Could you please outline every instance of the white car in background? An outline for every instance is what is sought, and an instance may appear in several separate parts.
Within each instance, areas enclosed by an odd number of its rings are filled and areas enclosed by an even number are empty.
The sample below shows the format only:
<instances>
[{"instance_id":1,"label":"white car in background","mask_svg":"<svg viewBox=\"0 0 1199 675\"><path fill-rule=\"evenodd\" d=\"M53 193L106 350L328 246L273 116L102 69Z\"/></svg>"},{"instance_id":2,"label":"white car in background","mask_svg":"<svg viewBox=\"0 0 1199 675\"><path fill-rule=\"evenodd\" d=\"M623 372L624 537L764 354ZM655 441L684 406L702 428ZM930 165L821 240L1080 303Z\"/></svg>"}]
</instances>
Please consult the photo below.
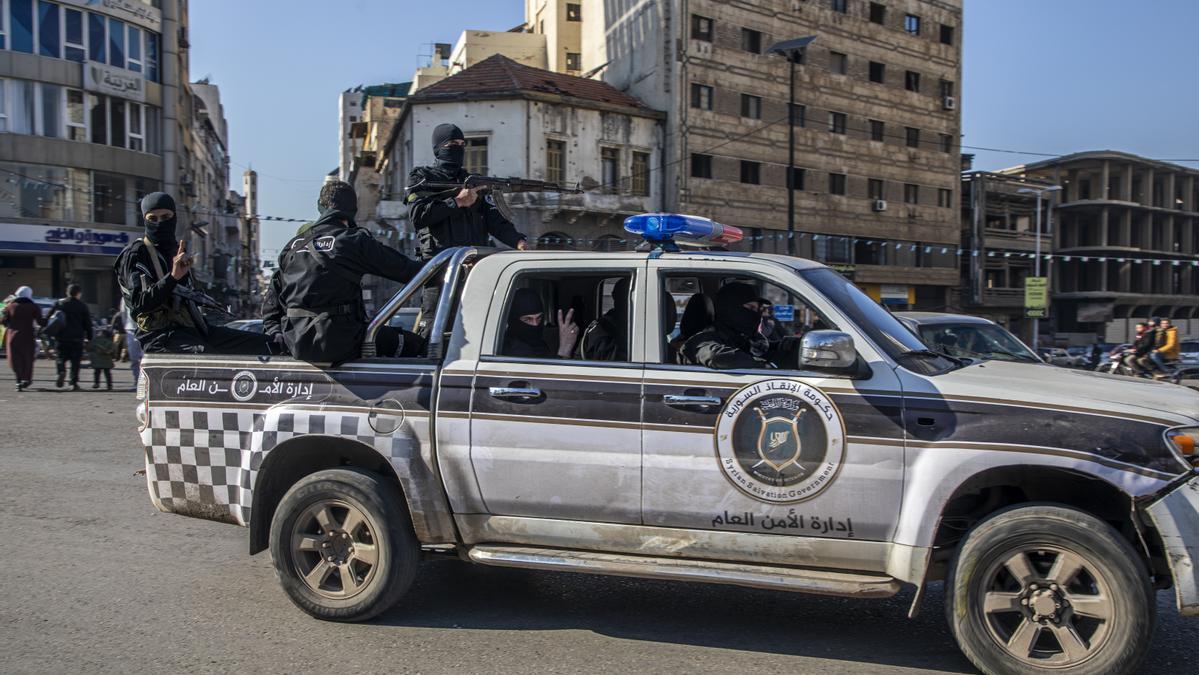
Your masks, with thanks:
<instances>
[{"instance_id":1,"label":"white car in background","mask_svg":"<svg viewBox=\"0 0 1199 675\"><path fill-rule=\"evenodd\" d=\"M896 312L895 316L934 350L956 357L988 360L993 359L1034 363L1042 363L1041 359L1021 341L1003 327L987 319L967 315L931 312Z\"/></svg>"},{"instance_id":2,"label":"white car in background","mask_svg":"<svg viewBox=\"0 0 1199 675\"><path fill-rule=\"evenodd\" d=\"M1071 368L1077 368L1082 367L1084 360L1084 356L1071 354L1064 348L1054 347L1041 350L1041 355L1044 361L1053 365Z\"/></svg>"}]
</instances>

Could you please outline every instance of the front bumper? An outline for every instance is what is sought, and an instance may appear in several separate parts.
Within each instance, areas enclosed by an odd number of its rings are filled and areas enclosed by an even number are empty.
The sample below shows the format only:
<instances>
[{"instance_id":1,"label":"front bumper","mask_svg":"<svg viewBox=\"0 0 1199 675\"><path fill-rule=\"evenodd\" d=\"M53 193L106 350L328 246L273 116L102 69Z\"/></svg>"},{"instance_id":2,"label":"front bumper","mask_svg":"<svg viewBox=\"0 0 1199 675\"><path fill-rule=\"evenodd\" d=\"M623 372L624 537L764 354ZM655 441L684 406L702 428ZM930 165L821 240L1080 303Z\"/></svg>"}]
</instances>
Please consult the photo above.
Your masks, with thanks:
<instances>
[{"instance_id":1,"label":"front bumper","mask_svg":"<svg viewBox=\"0 0 1199 675\"><path fill-rule=\"evenodd\" d=\"M1199 616L1199 540L1199 476L1194 476L1189 480L1173 489L1144 509L1161 537L1170 570L1173 577L1179 613L1185 616Z\"/></svg>"}]
</instances>

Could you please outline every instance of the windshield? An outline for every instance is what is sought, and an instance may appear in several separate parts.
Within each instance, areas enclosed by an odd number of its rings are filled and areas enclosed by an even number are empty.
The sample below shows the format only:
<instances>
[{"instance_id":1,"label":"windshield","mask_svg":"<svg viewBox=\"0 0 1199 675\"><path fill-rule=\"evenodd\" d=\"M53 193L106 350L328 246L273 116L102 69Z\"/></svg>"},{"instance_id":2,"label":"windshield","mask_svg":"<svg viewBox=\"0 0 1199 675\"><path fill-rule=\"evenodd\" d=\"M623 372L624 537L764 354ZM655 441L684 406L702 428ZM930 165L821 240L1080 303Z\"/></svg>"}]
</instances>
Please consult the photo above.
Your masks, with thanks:
<instances>
[{"instance_id":1,"label":"windshield","mask_svg":"<svg viewBox=\"0 0 1199 675\"><path fill-rule=\"evenodd\" d=\"M975 358L1030 362L1036 363L1040 361L1025 345L999 325L968 323L970 324L946 324L920 325L919 331L925 342L933 349L953 356Z\"/></svg>"},{"instance_id":2,"label":"windshield","mask_svg":"<svg viewBox=\"0 0 1199 675\"><path fill-rule=\"evenodd\" d=\"M885 353L906 368L920 374L933 375L960 367L962 363L930 350L923 342L888 311L860 290L857 286L835 271L824 268L802 272L801 276L823 294Z\"/></svg>"}]
</instances>

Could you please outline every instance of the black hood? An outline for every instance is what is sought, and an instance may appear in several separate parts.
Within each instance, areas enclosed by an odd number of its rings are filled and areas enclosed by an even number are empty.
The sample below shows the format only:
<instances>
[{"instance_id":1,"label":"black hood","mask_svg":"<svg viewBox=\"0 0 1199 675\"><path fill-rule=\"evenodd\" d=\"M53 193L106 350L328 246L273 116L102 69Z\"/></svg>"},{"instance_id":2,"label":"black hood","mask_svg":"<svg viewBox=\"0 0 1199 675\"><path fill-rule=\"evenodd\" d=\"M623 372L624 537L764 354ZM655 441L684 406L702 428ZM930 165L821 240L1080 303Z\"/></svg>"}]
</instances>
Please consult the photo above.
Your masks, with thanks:
<instances>
[{"instance_id":1,"label":"black hood","mask_svg":"<svg viewBox=\"0 0 1199 675\"><path fill-rule=\"evenodd\" d=\"M143 197L140 203L140 211L145 229L145 236L156 248L173 253L177 245L177 235L176 230L177 216L161 221L153 223L145 220L145 215L155 209L167 209L174 213L176 212L176 203L170 195L162 192L154 192Z\"/></svg>"},{"instance_id":2,"label":"black hood","mask_svg":"<svg viewBox=\"0 0 1199 675\"><path fill-rule=\"evenodd\" d=\"M535 290L525 288L516 290L509 312L507 323L509 340L515 340L528 345L543 346L542 326L532 326L520 320L520 316L539 313L544 314L544 307L540 297Z\"/></svg>"},{"instance_id":3,"label":"black hood","mask_svg":"<svg viewBox=\"0 0 1199 675\"><path fill-rule=\"evenodd\" d=\"M445 123L437 126L433 132L432 141L434 156L438 161L439 168L452 171L458 170L463 165L465 150L464 146L443 146L447 142L453 140L465 140L462 132L456 125Z\"/></svg>"},{"instance_id":4,"label":"black hood","mask_svg":"<svg viewBox=\"0 0 1199 675\"><path fill-rule=\"evenodd\" d=\"M726 329L747 340L755 336L761 319L760 314L744 307L745 303L755 301L758 295L754 288L747 284L734 282L725 285L717 292L714 300L715 310L715 323L717 327Z\"/></svg>"}]
</instances>

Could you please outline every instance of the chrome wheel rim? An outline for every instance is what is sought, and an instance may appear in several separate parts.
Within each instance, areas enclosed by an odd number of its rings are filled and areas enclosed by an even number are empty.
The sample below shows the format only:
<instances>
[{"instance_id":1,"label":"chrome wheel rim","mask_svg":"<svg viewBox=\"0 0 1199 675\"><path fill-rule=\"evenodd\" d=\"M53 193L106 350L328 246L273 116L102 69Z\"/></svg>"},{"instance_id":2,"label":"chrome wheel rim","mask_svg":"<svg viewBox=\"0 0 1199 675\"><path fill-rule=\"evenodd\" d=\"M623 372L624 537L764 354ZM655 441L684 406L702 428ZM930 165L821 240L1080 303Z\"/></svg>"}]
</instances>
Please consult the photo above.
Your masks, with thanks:
<instances>
[{"instance_id":1,"label":"chrome wheel rim","mask_svg":"<svg viewBox=\"0 0 1199 675\"><path fill-rule=\"evenodd\" d=\"M1059 546L1037 545L1012 549L1001 555L982 576L981 613L987 632L1008 654L1024 663L1042 668L1064 668L1076 666L1090 658L1102 648L1111 633L1112 624L1115 619L1111 587L1100 568L1086 561L1078 553Z\"/></svg>"},{"instance_id":2,"label":"chrome wheel rim","mask_svg":"<svg viewBox=\"0 0 1199 675\"><path fill-rule=\"evenodd\" d=\"M372 582L379 563L379 548L375 534L377 527L363 511L350 503L339 500L321 500L307 507L295 521L291 535L291 550L294 569L299 577L312 592L329 599L345 600L362 593Z\"/></svg>"}]
</instances>

